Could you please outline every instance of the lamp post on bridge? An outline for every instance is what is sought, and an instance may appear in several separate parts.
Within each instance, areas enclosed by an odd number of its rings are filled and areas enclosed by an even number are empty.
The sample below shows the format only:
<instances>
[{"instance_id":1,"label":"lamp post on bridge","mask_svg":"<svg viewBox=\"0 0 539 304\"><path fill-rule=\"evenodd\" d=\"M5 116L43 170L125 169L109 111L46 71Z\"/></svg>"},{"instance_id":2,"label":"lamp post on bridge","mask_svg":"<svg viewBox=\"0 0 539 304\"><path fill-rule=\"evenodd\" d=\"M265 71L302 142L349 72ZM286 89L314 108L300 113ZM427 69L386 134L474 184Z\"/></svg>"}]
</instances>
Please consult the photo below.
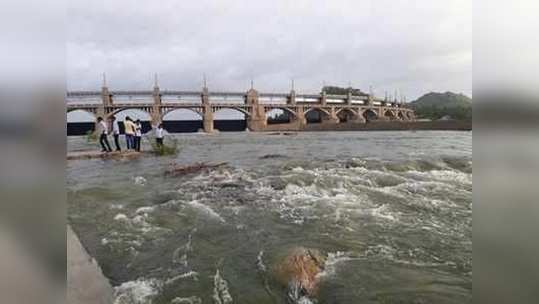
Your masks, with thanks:
<instances>
[{"instance_id":1,"label":"lamp post on bridge","mask_svg":"<svg viewBox=\"0 0 539 304\"><path fill-rule=\"evenodd\" d=\"M350 81L348 81L348 86L345 100L345 104L347 105L351 105L352 103L352 96L353 98L352 90L353 90L352 86L352 82Z\"/></svg>"},{"instance_id":2,"label":"lamp post on bridge","mask_svg":"<svg viewBox=\"0 0 539 304\"><path fill-rule=\"evenodd\" d=\"M152 125L156 126L157 125L162 122L162 113L161 106L162 102L161 98L160 89L158 83L158 77L156 73L154 76L154 84L152 96L153 96L153 103L151 116L152 118Z\"/></svg>"},{"instance_id":3,"label":"lamp post on bridge","mask_svg":"<svg viewBox=\"0 0 539 304\"><path fill-rule=\"evenodd\" d=\"M203 111L203 127L205 132L208 133L213 133L214 129L214 125L213 112L210 102L209 97L209 91L207 86L206 75L204 75L203 78L203 86L201 95L201 99Z\"/></svg>"},{"instance_id":4,"label":"lamp post on bridge","mask_svg":"<svg viewBox=\"0 0 539 304\"><path fill-rule=\"evenodd\" d=\"M104 119L106 118L107 112L107 108L113 104L112 97L107 85L105 72L102 75L103 79L101 91L101 95L102 103L101 105L97 107L97 109L96 113L98 117L102 117Z\"/></svg>"},{"instance_id":5,"label":"lamp post on bridge","mask_svg":"<svg viewBox=\"0 0 539 304\"><path fill-rule=\"evenodd\" d=\"M111 95L107 86L106 77L105 73L103 73L103 81L101 93L102 100L105 107L112 105L112 100Z\"/></svg>"},{"instance_id":6,"label":"lamp post on bridge","mask_svg":"<svg viewBox=\"0 0 539 304\"><path fill-rule=\"evenodd\" d=\"M295 86L294 79L291 79L291 90L289 95L287 99L287 103L291 105L295 105L296 103L296 97Z\"/></svg>"}]
</instances>

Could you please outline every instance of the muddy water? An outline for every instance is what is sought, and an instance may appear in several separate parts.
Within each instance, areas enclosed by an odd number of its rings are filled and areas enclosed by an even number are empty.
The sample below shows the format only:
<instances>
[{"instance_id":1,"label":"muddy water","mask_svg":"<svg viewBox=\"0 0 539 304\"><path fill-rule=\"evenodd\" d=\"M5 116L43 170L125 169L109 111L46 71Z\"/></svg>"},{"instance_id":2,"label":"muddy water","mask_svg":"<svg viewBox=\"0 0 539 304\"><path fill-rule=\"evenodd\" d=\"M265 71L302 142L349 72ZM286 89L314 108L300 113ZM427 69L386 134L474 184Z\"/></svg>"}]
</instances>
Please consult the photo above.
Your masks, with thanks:
<instances>
[{"instance_id":1,"label":"muddy water","mask_svg":"<svg viewBox=\"0 0 539 304\"><path fill-rule=\"evenodd\" d=\"M184 148L177 157L145 157L134 161L90 160L68 162L68 220L87 249L99 262L105 274L116 288L116 303L286 303L286 290L272 279L272 268L290 249L301 246L318 250L327 256L325 270L319 276L318 303L470 303L472 286L472 132L341 132L303 133L292 136L245 133L222 133L216 136L198 135L176 135ZM199 161L228 162L227 166L214 171L180 177L165 177L163 172L171 162L190 163ZM91 146L81 137L69 137L68 150L82 149Z\"/></svg>"}]
</instances>

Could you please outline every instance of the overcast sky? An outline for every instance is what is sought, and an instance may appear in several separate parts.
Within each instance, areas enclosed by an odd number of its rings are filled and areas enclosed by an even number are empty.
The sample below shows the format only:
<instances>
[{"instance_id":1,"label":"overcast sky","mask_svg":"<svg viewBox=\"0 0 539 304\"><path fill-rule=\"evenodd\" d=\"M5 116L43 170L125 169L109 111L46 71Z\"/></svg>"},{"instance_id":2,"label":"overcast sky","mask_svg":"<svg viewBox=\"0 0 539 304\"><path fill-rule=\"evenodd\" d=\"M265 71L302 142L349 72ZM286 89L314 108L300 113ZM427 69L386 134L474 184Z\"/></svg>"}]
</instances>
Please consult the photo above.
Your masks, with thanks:
<instances>
[{"instance_id":1,"label":"overcast sky","mask_svg":"<svg viewBox=\"0 0 539 304\"><path fill-rule=\"evenodd\" d=\"M134 1L120 0L106 1L74 0L69 2L67 26L67 84L69 90L95 90L101 87L101 73L106 72L109 88L114 89L149 89L152 85L154 73L158 73L161 89L200 89L203 73L207 74L209 90L247 90L252 77L257 89L264 92L289 91L291 79L295 79L298 92L318 92L324 82L329 85L352 86L368 91L371 84L377 96L383 96L385 91L393 92L398 89L411 100L431 91L453 91L472 95L472 0L429 1L425 0L349 0L316 1L296 0L246 1L242 0L212 1L206 0L188 1L184 0Z\"/></svg>"}]
</instances>

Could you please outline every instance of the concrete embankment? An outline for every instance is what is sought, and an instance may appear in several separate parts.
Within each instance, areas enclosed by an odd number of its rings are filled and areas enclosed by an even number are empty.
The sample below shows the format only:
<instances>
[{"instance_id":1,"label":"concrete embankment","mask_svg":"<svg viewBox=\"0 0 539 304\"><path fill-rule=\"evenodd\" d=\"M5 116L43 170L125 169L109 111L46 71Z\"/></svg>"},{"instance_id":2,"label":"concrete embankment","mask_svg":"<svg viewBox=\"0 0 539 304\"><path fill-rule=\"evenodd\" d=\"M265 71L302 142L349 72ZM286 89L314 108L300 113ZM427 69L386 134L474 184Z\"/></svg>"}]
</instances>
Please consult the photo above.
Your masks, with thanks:
<instances>
[{"instance_id":1,"label":"concrete embankment","mask_svg":"<svg viewBox=\"0 0 539 304\"><path fill-rule=\"evenodd\" d=\"M108 280L103 274L97 262L88 254L71 228L68 225L67 230L67 290L66 294L67 298L67 303L88 304L109 304L113 303L113 290Z\"/></svg>"}]
</instances>

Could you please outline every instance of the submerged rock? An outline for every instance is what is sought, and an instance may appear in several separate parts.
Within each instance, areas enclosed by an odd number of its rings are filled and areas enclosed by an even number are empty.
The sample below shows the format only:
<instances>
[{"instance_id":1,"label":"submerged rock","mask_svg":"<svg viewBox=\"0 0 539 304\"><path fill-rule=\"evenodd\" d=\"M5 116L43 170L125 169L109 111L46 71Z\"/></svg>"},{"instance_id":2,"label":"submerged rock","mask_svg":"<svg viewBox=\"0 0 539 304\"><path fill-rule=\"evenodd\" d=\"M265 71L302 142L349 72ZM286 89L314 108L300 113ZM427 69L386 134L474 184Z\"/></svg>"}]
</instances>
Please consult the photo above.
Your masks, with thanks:
<instances>
[{"instance_id":1,"label":"submerged rock","mask_svg":"<svg viewBox=\"0 0 539 304\"><path fill-rule=\"evenodd\" d=\"M266 154L258 158L261 159L270 159L285 158L289 158L285 155L279 154Z\"/></svg>"},{"instance_id":2,"label":"submerged rock","mask_svg":"<svg viewBox=\"0 0 539 304\"><path fill-rule=\"evenodd\" d=\"M165 170L165 175L172 176L177 176L195 173L202 171L206 171L212 169L224 166L228 164L227 162L221 162L213 164L203 163L197 163L190 165L184 165L172 164L169 169Z\"/></svg>"},{"instance_id":3,"label":"submerged rock","mask_svg":"<svg viewBox=\"0 0 539 304\"><path fill-rule=\"evenodd\" d=\"M310 303L309 298L316 297L319 282L318 275L324 270L325 258L318 250L303 248L301 247L292 249L275 267L274 272L276 280L288 289L287 294L288 300L292 303Z\"/></svg>"}]
</instances>

